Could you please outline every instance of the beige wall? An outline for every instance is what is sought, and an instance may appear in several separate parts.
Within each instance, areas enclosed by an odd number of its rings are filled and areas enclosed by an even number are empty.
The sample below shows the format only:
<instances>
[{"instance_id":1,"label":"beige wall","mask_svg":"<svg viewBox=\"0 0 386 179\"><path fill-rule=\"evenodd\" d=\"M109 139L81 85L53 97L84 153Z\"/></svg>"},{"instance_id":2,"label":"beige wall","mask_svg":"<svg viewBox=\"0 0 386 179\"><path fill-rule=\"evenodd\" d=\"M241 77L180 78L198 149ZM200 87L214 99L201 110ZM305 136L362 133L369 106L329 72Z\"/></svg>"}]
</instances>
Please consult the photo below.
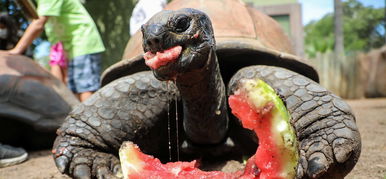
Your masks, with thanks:
<instances>
[{"instance_id":1,"label":"beige wall","mask_svg":"<svg viewBox=\"0 0 386 179\"><path fill-rule=\"evenodd\" d=\"M298 56L304 57L304 45L303 28L301 20L302 19L301 8L301 4L297 3L291 3L289 4L281 4L275 5L259 6L253 5L255 8L268 15L273 17L278 16L288 15L289 17L289 22L287 25L287 27L289 23L289 30L285 30L291 34L288 34L293 45L295 51ZM282 28L286 29L286 26Z\"/></svg>"}]
</instances>

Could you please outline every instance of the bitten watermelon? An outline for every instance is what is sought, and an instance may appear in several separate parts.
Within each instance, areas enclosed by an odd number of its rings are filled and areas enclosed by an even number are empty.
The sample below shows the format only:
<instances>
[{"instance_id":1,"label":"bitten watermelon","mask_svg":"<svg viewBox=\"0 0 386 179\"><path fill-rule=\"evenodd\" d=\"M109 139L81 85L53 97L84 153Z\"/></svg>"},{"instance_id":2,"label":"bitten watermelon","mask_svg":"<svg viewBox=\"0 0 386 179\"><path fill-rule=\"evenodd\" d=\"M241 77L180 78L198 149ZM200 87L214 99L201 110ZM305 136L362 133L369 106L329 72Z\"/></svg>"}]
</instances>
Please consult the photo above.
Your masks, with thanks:
<instances>
[{"instance_id":1,"label":"bitten watermelon","mask_svg":"<svg viewBox=\"0 0 386 179\"><path fill-rule=\"evenodd\" d=\"M290 123L290 117L283 103L272 88L264 82L258 79L253 80L242 80L235 94L229 97L229 104L232 110L232 113L240 119L244 127L255 131L259 139L259 146L255 155L249 159L244 170L233 173L225 173L218 171L205 172L197 168L196 161L188 162L171 162L163 164L157 159L152 156L142 153L138 147L131 142L125 142L122 146L119 152L123 174L125 178L135 179L138 178L165 178L169 179L176 178L212 178L231 179L235 178L250 179L272 179L295 178L298 159L297 144L295 133Z\"/></svg>"},{"instance_id":2,"label":"bitten watermelon","mask_svg":"<svg viewBox=\"0 0 386 179\"><path fill-rule=\"evenodd\" d=\"M296 168L298 160L296 133L290 124L290 116L281 99L276 94L274 90L267 84L261 80L257 79L249 79L247 80L242 80L237 90L234 95L230 96L228 101L234 115L238 117L242 121L243 127L254 130L258 137L259 143L257 151L255 155L249 159L244 175L251 173L255 173L257 172L246 171L250 169L258 170L259 176L261 179L270 178L294 178L296 174Z\"/></svg>"}]
</instances>

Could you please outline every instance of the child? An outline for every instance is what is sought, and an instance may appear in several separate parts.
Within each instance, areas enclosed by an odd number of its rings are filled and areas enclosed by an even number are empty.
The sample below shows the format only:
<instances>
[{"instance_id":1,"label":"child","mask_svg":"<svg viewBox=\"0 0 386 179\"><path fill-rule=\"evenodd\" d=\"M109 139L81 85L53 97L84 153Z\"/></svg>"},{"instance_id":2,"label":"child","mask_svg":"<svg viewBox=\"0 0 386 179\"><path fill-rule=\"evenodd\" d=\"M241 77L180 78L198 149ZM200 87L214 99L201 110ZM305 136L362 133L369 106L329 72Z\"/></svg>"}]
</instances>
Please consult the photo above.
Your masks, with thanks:
<instances>
[{"instance_id":1,"label":"child","mask_svg":"<svg viewBox=\"0 0 386 179\"><path fill-rule=\"evenodd\" d=\"M63 43L63 47L66 49L66 53L69 60L68 65L68 80L67 85L76 95L80 101L83 101L93 94L97 90L101 87L99 82L101 67L101 62L102 58L101 54L105 49L104 45L94 22L79 0L36 0L37 4L37 10L39 18L32 21L19 41L13 49L6 51L10 54L21 54L41 33L44 29L50 42L54 44L59 41Z\"/></svg>"}]
</instances>

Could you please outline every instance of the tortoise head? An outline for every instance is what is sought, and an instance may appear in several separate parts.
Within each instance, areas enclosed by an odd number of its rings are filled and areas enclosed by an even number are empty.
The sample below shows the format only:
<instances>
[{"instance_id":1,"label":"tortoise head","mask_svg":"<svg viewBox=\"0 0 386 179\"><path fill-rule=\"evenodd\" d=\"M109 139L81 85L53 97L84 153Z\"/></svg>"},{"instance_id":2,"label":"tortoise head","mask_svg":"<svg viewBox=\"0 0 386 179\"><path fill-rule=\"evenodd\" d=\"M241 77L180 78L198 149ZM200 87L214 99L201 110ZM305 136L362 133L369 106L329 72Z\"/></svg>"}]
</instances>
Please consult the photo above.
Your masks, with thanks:
<instances>
[{"instance_id":1,"label":"tortoise head","mask_svg":"<svg viewBox=\"0 0 386 179\"><path fill-rule=\"evenodd\" d=\"M175 11L162 11L155 15L146 23L142 26L144 57L146 65L152 69L155 76L160 80L169 80L176 79L179 75L201 69L207 65L210 51L215 49L215 41L212 26L208 16L204 13L195 9L186 8Z\"/></svg>"}]
</instances>

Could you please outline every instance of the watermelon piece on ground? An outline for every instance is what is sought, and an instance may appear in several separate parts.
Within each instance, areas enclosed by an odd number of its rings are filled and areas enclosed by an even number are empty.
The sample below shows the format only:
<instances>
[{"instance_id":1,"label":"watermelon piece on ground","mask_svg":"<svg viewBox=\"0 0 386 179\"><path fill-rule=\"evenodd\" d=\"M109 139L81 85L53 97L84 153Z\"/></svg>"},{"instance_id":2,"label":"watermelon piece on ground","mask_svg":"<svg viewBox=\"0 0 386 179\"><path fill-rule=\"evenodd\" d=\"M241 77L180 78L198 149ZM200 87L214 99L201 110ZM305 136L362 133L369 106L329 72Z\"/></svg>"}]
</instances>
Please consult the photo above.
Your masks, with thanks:
<instances>
[{"instance_id":1,"label":"watermelon piece on ground","mask_svg":"<svg viewBox=\"0 0 386 179\"><path fill-rule=\"evenodd\" d=\"M181 179L185 178L194 179L212 178L233 179L239 178L242 173L226 173L218 171L213 171L209 172L203 171L197 168L197 164L195 160L190 162L171 162L164 164L161 163L159 159L155 158L151 155L147 155L141 152L138 146L131 142L125 142L121 147L119 154L120 157L122 170L124 178L135 179Z\"/></svg>"}]
</instances>

